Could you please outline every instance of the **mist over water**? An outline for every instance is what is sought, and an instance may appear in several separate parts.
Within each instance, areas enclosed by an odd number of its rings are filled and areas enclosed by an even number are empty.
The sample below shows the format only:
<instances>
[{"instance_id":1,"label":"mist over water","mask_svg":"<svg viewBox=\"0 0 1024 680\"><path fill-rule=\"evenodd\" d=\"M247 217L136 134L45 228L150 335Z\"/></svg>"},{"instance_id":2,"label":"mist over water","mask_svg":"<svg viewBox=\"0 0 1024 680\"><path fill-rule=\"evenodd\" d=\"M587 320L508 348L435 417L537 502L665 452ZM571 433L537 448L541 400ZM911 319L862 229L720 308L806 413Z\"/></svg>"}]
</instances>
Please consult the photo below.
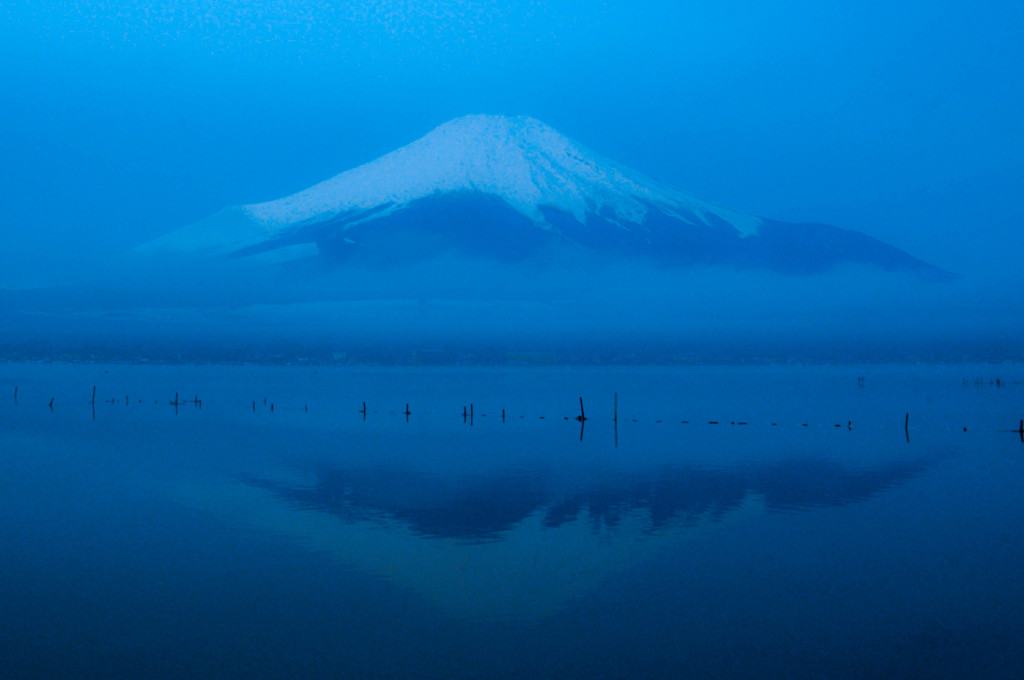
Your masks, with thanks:
<instances>
[{"instance_id":1,"label":"mist over water","mask_svg":"<svg viewBox=\"0 0 1024 680\"><path fill-rule=\"evenodd\" d=\"M264 358L270 347L281 361L291 356L321 360L408 361L412 351L433 350L436 361L460 359L499 363L520 352L542 352L560 360L670 363L702 361L955 361L1020 359L1024 324L1014 311L1018 292L1009 282L993 292L987 284L965 277L937 282L911 273L886 273L871 267L849 266L809 276L708 267L682 269L629 263L560 252L530 263L503 263L454 255L412 265L342 266L306 261L271 266L226 262L148 266L125 277L77 287L11 294L1 340L12 354L42 359L49 350L81 357L97 353L107 359L173 358L179 349L194 360Z\"/></svg>"}]
</instances>

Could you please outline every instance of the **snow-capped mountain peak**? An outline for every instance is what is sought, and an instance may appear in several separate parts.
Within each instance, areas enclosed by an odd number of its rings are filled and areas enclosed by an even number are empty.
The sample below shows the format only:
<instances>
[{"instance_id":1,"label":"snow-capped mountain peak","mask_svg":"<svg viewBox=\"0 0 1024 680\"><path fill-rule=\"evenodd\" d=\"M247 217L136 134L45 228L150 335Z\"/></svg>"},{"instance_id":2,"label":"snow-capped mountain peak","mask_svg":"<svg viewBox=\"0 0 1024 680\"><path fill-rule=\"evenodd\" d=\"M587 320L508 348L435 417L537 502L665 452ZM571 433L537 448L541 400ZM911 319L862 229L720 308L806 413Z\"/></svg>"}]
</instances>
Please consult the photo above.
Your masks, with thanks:
<instances>
[{"instance_id":1,"label":"snow-capped mountain peak","mask_svg":"<svg viewBox=\"0 0 1024 680\"><path fill-rule=\"evenodd\" d=\"M551 208L571 214L582 225L590 214L598 214L623 226L643 223L651 205L674 217L698 224L722 221L734 227L743 236L758 232L761 219L714 205L661 184L598 155L533 118L490 115L470 115L451 120L404 147L289 196L268 202L240 206L232 217L215 227L207 220L165 236L151 245L176 250L202 249L228 252L286 234L295 225L328 220L347 212L371 210L379 217L425 197L460 191L470 191L497 197L539 226L549 228L541 208Z\"/></svg>"},{"instance_id":2,"label":"snow-capped mountain peak","mask_svg":"<svg viewBox=\"0 0 1024 680\"><path fill-rule=\"evenodd\" d=\"M704 217L708 212L735 226L743 234L756 232L760 219L706 203L690 195L659 184L594 153L533 118L486 115L469 115L449 121L407 146L285 198L244 207L262 224L280 226L352 210L374 208L385 204L400 205L437 193L470 190L497 196L534 222L545 222L539 207L551 207L571 213L580 223L585 222L587 213L610 212L622 223L642 223L650 203L671 214L679 212Z\"/></svg>"},{"instance_id":3,"label":"snow-capped mountain peak","mask_svg":"<svg viewBox=\"0 0 1024 680\"><path fill-rule=\"evenodd\" d=\"M821 271L846 262L864 262L890 269L935 270L899 250L863 234L826 225L783 224L717 206L657 182L594 153L531 117L472 115L449 121L408 145L295 194L274 201L233 207L144 245L140 252L178 252L189 256L230 254L276 260L321 257L334 263L395 264L422 261L453 251L491 259L527 259L552 246L619 257L642 258L672 266L707 265L767 268L797 273Z\"/></svg>"}]
</instances>

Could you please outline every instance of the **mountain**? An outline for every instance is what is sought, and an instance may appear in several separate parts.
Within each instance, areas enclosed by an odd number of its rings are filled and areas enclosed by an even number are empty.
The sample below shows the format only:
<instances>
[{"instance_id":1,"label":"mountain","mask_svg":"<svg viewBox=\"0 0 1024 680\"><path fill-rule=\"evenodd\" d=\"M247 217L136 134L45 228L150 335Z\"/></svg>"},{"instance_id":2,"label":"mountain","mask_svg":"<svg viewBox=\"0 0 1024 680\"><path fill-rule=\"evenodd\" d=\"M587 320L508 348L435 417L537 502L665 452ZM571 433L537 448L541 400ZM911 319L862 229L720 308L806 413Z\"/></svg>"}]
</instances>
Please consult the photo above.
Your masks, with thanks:
<instances>
[{"instance_id":1,"label":"mountain","mask_svg":"<svg viewBox=\"0 0 1024 680\"><path fill-rule=\"evenodd\" d=\"M406 146L283 199L227 208L199 222L170 233L139 248L138 253L271 260L313 257L324 263L382 266L409 265L454 253L470 254L485 261L520 262L557 247L617 259L645 260L662 266L721 265L733 268L758 268L798 274L824 271L849 262L942 277L946 273L866 234L827 225L782 223L718 206L657 182L605 158L532 118L476 115L454 119Z\"/></svg>"}]
</instances>

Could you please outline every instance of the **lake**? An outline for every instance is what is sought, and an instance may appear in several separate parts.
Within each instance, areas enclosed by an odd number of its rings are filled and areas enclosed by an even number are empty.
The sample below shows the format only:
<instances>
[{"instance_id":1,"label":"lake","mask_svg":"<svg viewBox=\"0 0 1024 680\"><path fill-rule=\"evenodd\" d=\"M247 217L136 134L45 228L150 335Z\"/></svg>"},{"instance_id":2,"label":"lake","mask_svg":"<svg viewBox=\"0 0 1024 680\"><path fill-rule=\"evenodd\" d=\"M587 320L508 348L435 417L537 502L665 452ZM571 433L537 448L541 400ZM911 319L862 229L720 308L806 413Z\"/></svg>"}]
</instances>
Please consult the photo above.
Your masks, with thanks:
<instances>
[{"instance_id":1,"label":"lake","mask_svg":"<svg viewBox=\"0 0 1024 680\"><path fill-rule=\"evenodd\" d=\"M1024 366L868 366L420 368L50 364L0 363L0 678L212 678L711 678L1020 677L1024 667L1024 446L1018 429L1024 410Z\"/></svg>"}]
</instances>

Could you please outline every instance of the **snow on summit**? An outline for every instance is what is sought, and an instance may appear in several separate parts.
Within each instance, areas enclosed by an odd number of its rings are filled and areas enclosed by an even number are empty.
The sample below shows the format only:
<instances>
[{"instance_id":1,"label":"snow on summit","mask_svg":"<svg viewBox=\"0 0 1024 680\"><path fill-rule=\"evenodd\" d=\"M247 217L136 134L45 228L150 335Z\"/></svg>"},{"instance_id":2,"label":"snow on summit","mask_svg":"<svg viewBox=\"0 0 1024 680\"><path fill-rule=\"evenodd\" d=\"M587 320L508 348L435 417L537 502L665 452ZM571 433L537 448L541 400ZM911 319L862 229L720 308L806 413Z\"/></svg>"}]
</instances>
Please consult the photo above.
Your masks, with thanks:
<instances>
[{"instance_id":1,"label":"snow on summit","mask_svg":"<svg viewBox=\"0 0 1024 680\"><path fill-rule=\"evenodd\" d=\"M733 225L743 236L757 231L760 219L715 206L657 183L589 151L534 118L479 115L469 115L445 123L417 141L370 162L285 198L242 208L271 231L311 219L326 219L346 211L392 205L392 209L431 194L466 190L495 195L535 222L544 223L541 207L555 208L571 213L579 222L585 222L587 213L610 211L620 223L642 223L651 204L672 215L705 222L709 213Z\"/></svg>"}]
</instances>

